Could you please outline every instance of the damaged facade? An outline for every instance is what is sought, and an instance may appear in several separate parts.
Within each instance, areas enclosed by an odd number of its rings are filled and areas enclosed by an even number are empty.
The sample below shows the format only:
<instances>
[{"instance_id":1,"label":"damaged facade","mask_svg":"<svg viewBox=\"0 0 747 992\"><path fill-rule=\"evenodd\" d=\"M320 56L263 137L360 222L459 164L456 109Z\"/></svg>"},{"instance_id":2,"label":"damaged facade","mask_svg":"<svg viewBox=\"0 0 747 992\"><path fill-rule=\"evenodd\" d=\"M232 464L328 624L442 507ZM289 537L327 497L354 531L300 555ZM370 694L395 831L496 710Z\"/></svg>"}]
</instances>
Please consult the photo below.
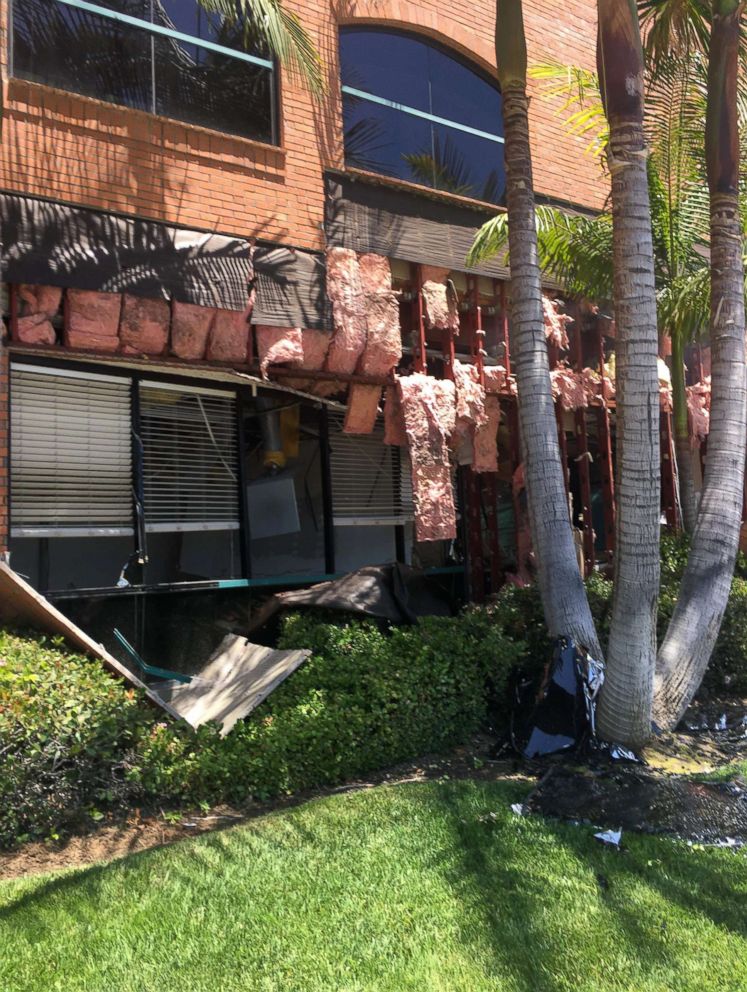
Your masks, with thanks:
<instances>
[{"instance_id":1,"label":"damaged facade","mask_svg":"<svg viewBox=\"0 0 747 992\"><path fill-rule=\"evenodd\" d=\"M316 0L299 1L298 11L327 62L332 82L320 106L264 52L244 53L240 33L207 18L195 1L93 4L64 0L0 0L0 37L5 104L0 187L4 343L0 350L0 550L35 588L79 616L92 601L143 603L152 595L284 588L316 582L360 567L401 561L461 584L460 595L480 600L526 568L527 543L503 259L469 271L464 261L476 230L503 204L504 182L500 93L494 77L494 3L362 2L339 16ZM562 303L548 284L545 311L559 429L573 511L587 569L613 552L614 324L605 316ZM559 128L550 105L533 101L535 184L542 199L578 210L598 210L607 192L582 141ZM547 25L542 3L526 0L527 29L549 57L592 66L595 16L594 0L569 0L563 27ZM696 386L690 404L701 435L707 426L707 396ZM671 467L671 419L663 397L663 452ZM676 512L670 471L664 510Z\"/></svg>"}]
</instances>

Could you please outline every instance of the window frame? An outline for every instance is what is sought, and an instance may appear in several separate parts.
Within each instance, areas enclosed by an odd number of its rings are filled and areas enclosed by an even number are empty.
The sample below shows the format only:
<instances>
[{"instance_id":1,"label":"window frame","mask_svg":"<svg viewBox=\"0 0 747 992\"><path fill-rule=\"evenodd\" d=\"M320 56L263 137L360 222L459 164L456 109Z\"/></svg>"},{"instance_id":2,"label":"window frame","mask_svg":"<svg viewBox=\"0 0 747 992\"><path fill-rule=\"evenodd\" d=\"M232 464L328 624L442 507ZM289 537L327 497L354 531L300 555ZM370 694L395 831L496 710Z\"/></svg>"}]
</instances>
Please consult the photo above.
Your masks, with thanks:
<instances>
[{"instance_id":1,"label":"window frame","mask_svg":"<svg viewBox=\"0 0 747 992\"><path fill-rule=\"evenodd\" d=\"M148 32L150 44L151 73L154 73L155 58L154 45L155 36L161 36L260 67L270 72L270 141L216 128L212 128L158 112L156 105L156 87L152 87L151 106L146 110L65 89L61 91L75 94L84 99L94 99L107 104L177 122L184 126L212 130L220 134L277 148L281 146L280 109L280 82L277 59L258 56L204 39L140 18L104 7L89 0L52 0L55 3ZM10 78L24 79L16 75L15 54L14 5L23 0L9 0L8 47L8 65Z\"/></svg>"}]
</instances>

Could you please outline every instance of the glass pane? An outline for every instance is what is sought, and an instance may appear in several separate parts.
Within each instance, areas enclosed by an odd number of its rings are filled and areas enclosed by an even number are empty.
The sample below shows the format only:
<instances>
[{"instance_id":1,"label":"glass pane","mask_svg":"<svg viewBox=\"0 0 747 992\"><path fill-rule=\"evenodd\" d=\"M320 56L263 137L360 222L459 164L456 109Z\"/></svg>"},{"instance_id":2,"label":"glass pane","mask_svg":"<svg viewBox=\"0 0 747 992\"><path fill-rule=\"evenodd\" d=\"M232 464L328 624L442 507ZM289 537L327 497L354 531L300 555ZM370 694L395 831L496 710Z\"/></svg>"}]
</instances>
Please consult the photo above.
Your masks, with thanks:
<instances>
[{"instance_id":1,"label":"glass pane","mask_svg":"<svg viewBox=\"0 0 747 992\"><path fill-rule=\"evenodd\" d=\"M157 0L153 5L153 22L200 39L207 40L226 47L244 51L268 58L266 46L258 41L255 31L240 16L234 21L228 22L218 14L206 12L197 0Z\"/></svg>"},{"instance_id":2,"label":"glass pane","mask_svg":"<svg viewBox=\"0 0 747 992\"><path fill-rule=\"evenodd\" d=\"M49 0L15 0L13 12L13 71L16 76L114 103L147 110L152 109L150 35L145 31ZM111 3L107 6L125 11L133 16L142 16L142 2Z\"/></svg>"},{"instance_id":3,"label":"glass pane","mask_svg":"<svg viewBox=\"0 0 747 992\"><path fill-rule=\"evenodd\" d=\"M272 71L186 43L155 35L156 67L156 113L194 124L267 142L273 142L272 109Z\"/></svg>"},{"instance_id":4,"label":"glass pane","mask_svg":"<svg viewBox=\"0 0 747 992\"><path fill-rule=\"evenodd\" d=\"M340 50L342 83L421 110L430 111L430 104L428 77L428 46L419 40L390 31L342 29L340 39Z\"/></svg>"},{"instance_id":5,"label":"glass pane","mask_svg":"<svg viewBox=\"0 0 747 992\"><path fill-rule=\"evenodd\" d=\"M435 185L431 139L431 126L428 121L354 97L344 96L343 105L346 166L362 169L429 186Z\"/></svg>"},{"instance_id":6,"label":"glass pane","mask_svg":"<svg viewBox=\"0 0 747 992\"><path fill-rule=\"evenodd\" d=\"M437 116L452 120L500 137L503 133L501 97L498 89L481 76L436 48L431 48L429 54L429 77L431 85L432 113Z\"/></svg>"},{"instance_id":7,"label":"glass pane","mask_svg":"<svg viewBox=\"0 0 747 992\"><path fill-rule=\"evenodd\" d=\"M433 149L435 184L436 188L464 196L493 203L502 203L504 194L505 180L502 144L478 137L441 125L433 125Z\"/></svg>"}]
</instances>

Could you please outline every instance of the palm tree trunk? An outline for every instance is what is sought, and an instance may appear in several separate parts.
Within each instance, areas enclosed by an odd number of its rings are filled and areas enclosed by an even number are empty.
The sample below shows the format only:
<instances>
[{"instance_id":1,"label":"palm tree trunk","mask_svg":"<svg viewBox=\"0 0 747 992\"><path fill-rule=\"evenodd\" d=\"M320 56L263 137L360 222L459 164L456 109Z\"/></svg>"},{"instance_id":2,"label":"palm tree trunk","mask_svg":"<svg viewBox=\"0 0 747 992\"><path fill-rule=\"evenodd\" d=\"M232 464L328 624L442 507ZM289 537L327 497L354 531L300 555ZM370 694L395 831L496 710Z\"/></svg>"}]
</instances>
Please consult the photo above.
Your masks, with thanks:
<instances>
[{"instance_id":1,"label":"palm tree trunk","mask_svg":"<svg viewBox=\"0 0 747 992\"><path fill-rule=\"evenodd\" d=\"M596 657L601 658L601 650L576 558L558 442L557 428L549 374L549 361L544 328L538 255L526 88L527 58L521 0L497 0L496 50L503 101L511 286L511 336L512 358L517 379L520 432L532 539L538 566L538 580L546 623L552 637L567 636L586 648Z\"/></svg>"},{"instance_id":2,"label":"palm tree trunk","mask_svg":"<svg viewBox=\"0 0 747 992\"><path fill-rule=\"evenodd\" d=\"M613 602L606 679L600 699L598 725L603 738L638 747L650 736L656 644L656 615L659 581L660 486L658 344L653 248L643 120L643 55L635 0L598 0L599 24L599 73L610 130L608 156L612 186L615 320L617 328L617 522Z\"/></svg>"},{"instance_id":3,"label":"palm tree trunk","mask_svg":"<svg viewBox=\"0 0 747 992\"><path fill-rule=\"evenodd\" d=\"M692 469L692 458L684 370L684 349L681 335L677 333L671 335L672 355L672 399L677 476L682 517L683 528L689 535L694 531L698 510L698 495L695 488Z\"/></svg>"},{"instance_id":4,"label":"palm tree trunk","mask_svg":"<svg viewBox=\"0 0 747 992\"><path fill-rule=\"evenodd\" d=\"M712 374L711 419L704 483L697 522L676 608L660 651L657 667L654 719L665 730L676 725L699 688L717 638L729 594L738 544L742 513L747 416L745 370L745 330L743 249L738 200L739 150L737 99L739 24L744 4L739 0L714 0L709 64L706 153L711 204L711 322Z\"/></svg>"}]
</instances>

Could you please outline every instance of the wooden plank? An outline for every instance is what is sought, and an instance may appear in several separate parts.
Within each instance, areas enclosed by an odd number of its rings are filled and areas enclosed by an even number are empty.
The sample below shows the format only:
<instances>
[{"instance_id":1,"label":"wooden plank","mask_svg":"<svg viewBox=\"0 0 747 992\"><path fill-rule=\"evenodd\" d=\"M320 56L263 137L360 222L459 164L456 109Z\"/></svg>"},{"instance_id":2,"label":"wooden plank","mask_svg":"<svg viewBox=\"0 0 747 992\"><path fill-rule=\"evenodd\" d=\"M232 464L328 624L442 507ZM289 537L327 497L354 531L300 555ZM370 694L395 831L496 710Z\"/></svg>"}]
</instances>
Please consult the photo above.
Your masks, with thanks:
<instances>
[{"instance_id":1,"label":"wooden plank","mask_svg":"<svg viewBox=\"0 0 747 992\"><path fill-rule=\"evenodd\" d=\"M0 621L4 624L26 627L65 639L70 646L83 653L98 659L110 673L123 679L134 687L144 692L149 700L172 716L180 719L180 714L148 687L132 672L57 609L18 575L9 565L0 561Z\"/></svg>"}]
</instances>

